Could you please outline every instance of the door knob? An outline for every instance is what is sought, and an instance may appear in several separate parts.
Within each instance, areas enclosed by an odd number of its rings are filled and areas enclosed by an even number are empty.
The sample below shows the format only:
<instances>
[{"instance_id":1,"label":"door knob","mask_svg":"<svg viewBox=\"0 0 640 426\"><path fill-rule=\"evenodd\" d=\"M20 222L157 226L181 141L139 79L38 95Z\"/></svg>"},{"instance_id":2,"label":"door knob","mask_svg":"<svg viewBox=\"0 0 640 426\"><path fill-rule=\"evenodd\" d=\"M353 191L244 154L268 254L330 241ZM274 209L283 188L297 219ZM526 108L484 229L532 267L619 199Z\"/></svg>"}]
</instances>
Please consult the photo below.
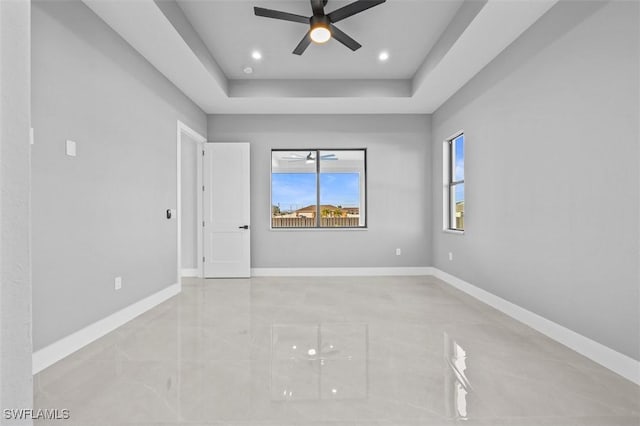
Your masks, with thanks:
<instances>
[{"instance_id":1,"label":"door knob","mask_svg":"<svg viewBox=\"0 0 640 426\"><path fill-rule=\"evenodd\" d=\"M244 225L242 226L237 227L240 229L249 229L249 225Z\"/></svg>"}]
</instances>

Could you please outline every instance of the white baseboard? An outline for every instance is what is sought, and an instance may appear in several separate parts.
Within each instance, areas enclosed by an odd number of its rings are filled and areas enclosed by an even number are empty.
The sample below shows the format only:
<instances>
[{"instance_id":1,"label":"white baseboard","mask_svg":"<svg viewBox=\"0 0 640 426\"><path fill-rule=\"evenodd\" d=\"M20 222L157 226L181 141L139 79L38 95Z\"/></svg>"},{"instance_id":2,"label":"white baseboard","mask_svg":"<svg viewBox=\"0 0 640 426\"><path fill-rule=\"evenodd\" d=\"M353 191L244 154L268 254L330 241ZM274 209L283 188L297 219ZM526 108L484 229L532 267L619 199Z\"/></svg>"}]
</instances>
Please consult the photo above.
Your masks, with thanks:
<instances>
[{"instance_id":1,"label":"white baseboard","mask_svg":"<svg viewBox=\"0 0 640 426\"><path fill-rule=\"evenodd\" d=\"M409 276L432 275L432 267L340 267L338 268L251 268L251 277L304 276L310 277L333 276Z\"/></svg>"},{"instance_id":2,"label":"white baseboard","mask_svg":"<svg viewBox=\"0 0 640 426\"><path fill-rule=\"evenodd\" d=\"M640 362L558 324L486 291L469 283L436 268L432 268L435 277L483 302L538 331L550 338L568 347L627 379L640 385Z\"/></svg>"},{"instance_id":3,"label":"white baseboard","mask_svg":"<svg viewBox=\"0 0 640 426\"><path fill-rule=\"evenodd\" d=\"M196 268L183 268L181 271L181 276L184 277L199 277L200 275L199 270Z\"/></svg>"},{"instance_id":4,"label":"white baseboard","mask_svg":"<svg viewBox=\"0 0 640 426\"><path fill-rule=\"evenodd\" d=\"M177 294L182 290L179 282L168 287L126 307L71 334L33 353L32 358L32 369L33 375L37 373L101 337L112 331L145 312Z\"/></svg>"}]
</instances>

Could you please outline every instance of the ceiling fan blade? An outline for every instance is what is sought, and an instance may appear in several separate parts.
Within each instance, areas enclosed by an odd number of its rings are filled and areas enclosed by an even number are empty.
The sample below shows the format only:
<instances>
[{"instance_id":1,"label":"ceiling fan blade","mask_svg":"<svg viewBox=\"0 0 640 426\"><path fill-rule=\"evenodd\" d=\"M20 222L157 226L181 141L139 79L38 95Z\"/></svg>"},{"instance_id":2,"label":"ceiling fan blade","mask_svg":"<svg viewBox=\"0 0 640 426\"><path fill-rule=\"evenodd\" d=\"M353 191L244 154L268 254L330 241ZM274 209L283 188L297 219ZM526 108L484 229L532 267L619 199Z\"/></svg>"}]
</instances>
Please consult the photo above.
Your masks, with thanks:
<instances>
[{"instance_id":1,"label":"ceiling fan blade","mask_svg":"<svg viewBox=\"0 0 640 426\"><path fill-rule=\"evenodd\" d=\"M383 3L387 0L359 0L354 2L343 7L333 11L327 15L331 22L335 23L368 9Z\"/></svg>"},{"instance_id":2,"label":"ceiling fan blade","mask_svg":"<svg viewBox=\"0 0 640 426\"><path fill-rule=\"evenodd\" d=\"M308 17L303 16L286 12L269 9L258 7L254 7L254 12L256 16L258 16L276 19L295 22L309 24L310 21Z\"/></svg>"},{"instance_id":3,"label":"ceiling fan blade","mask_svg":"<svg viewBox=\"0 0 640 426\"><path fill-rule=\"evenodd\" d=\"M307 48L311 42L311 39L310 34L311 30L309 30L302 39L296 47L292 53L298 55L302 55Z\"/></svg>"},{"instance_id":4,"label":"ceiling fan blade","mask_svg":"<svg viewBox=\"0 0 640 426\"><path fill-rule=\"evenodd\" d=\"M341 43L353 51L355 51L361 47L359 43L342 31L332 24L330 24L331 33L333 38Z\"/></svg>"},{"instance_id":5,"label":"ceiling fan blade","mask_svg":"<svg viewBox=\"0 0 640 426\"><path fill-rule=\"evenodd\" d=\"M318 16L322 16L325 14L324 11L324 0L309 0L311 1L311 5L313 12L313 14Z\"/></svg>"}]
</instances>

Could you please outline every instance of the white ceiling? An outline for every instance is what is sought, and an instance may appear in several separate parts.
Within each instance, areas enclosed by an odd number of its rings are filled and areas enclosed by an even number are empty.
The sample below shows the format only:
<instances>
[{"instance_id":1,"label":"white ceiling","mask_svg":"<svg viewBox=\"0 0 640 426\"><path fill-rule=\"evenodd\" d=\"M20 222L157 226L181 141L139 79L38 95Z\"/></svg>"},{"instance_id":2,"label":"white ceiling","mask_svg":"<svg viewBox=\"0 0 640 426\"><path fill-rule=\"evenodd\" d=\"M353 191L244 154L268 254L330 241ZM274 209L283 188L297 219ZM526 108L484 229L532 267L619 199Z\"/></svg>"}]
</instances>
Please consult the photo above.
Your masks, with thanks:
<instances>
[{"instance_id":1,"label":"white ceiling","mask_svg":"<svg viewBox=\"0 0 640 426\"><path fill-rule=\"evenodd\" d=\"M207 113L432 113L558 1L550 0L391 0L335 24L364 46L355 53L333 40L324 45L311 45L301 57L291 53L306 31L304 24L253 16L253 5L309 16L311 8L307 0L272 1L256 0L140 0L133 2L98 0L82 0L99 16L181 90ZM351 1L329 0L325 11L337 9ZM388 50L391 59L381 64L376 57L381 50ZM259 62L251 59L251 52L257 48L264 56ZM242 71L249 65L255 71L249 76Z\"/></svg>"},{"instance_id":2,"label":"white ceiling","mask_svg":"<svg viewBox=\"0 0 640 426\"><path fill-rule=\"evenodd\" d=\"M311 44L301 57L291 53L308 29L308 25L254 16L253 5L308 16L312 14L309 1L216 1L178 0L179 5L228 78L233 79L411 79L428 53L461 5L462 0L426 1L415 0L389 1L339 22L335 25L363 45L355 53L333 39L322 45ZM325 8L326 14L351 2L343 0L329 0ZM389 52L391 59L384 63L378 61L378 54L384 50ZM251 58L251 52L258 49L264 56L259 62ZM251 66L255 72L248 77L242 70L247 66Z\"/></svg>"}]
</instances>

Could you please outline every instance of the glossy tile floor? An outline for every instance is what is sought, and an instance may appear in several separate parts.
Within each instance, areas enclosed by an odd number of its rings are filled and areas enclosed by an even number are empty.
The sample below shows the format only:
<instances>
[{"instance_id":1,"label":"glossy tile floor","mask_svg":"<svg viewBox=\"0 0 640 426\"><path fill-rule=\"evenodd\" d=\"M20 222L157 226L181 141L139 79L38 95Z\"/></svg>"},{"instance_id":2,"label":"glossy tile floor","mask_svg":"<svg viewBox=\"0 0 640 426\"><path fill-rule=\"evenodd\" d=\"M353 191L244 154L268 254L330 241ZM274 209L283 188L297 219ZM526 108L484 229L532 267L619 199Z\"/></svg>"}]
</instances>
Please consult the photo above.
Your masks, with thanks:
<instances>
[{"instance_id":1,"label":"glossy tile floor","mask_svg":"<svg viewBox=\"0 0 640 426\"><path fill-rule=\"evenodd\" d=\"M342 426L497 425L510 426L640 425L640 388L579 355L431 277L355 277L346 278L255 278L248 280L211 280L185 279L182 293L35 376L35 408L70 409L71 419L36 423L36 425L111 425Z\"/></svg>"}]
</instances>

